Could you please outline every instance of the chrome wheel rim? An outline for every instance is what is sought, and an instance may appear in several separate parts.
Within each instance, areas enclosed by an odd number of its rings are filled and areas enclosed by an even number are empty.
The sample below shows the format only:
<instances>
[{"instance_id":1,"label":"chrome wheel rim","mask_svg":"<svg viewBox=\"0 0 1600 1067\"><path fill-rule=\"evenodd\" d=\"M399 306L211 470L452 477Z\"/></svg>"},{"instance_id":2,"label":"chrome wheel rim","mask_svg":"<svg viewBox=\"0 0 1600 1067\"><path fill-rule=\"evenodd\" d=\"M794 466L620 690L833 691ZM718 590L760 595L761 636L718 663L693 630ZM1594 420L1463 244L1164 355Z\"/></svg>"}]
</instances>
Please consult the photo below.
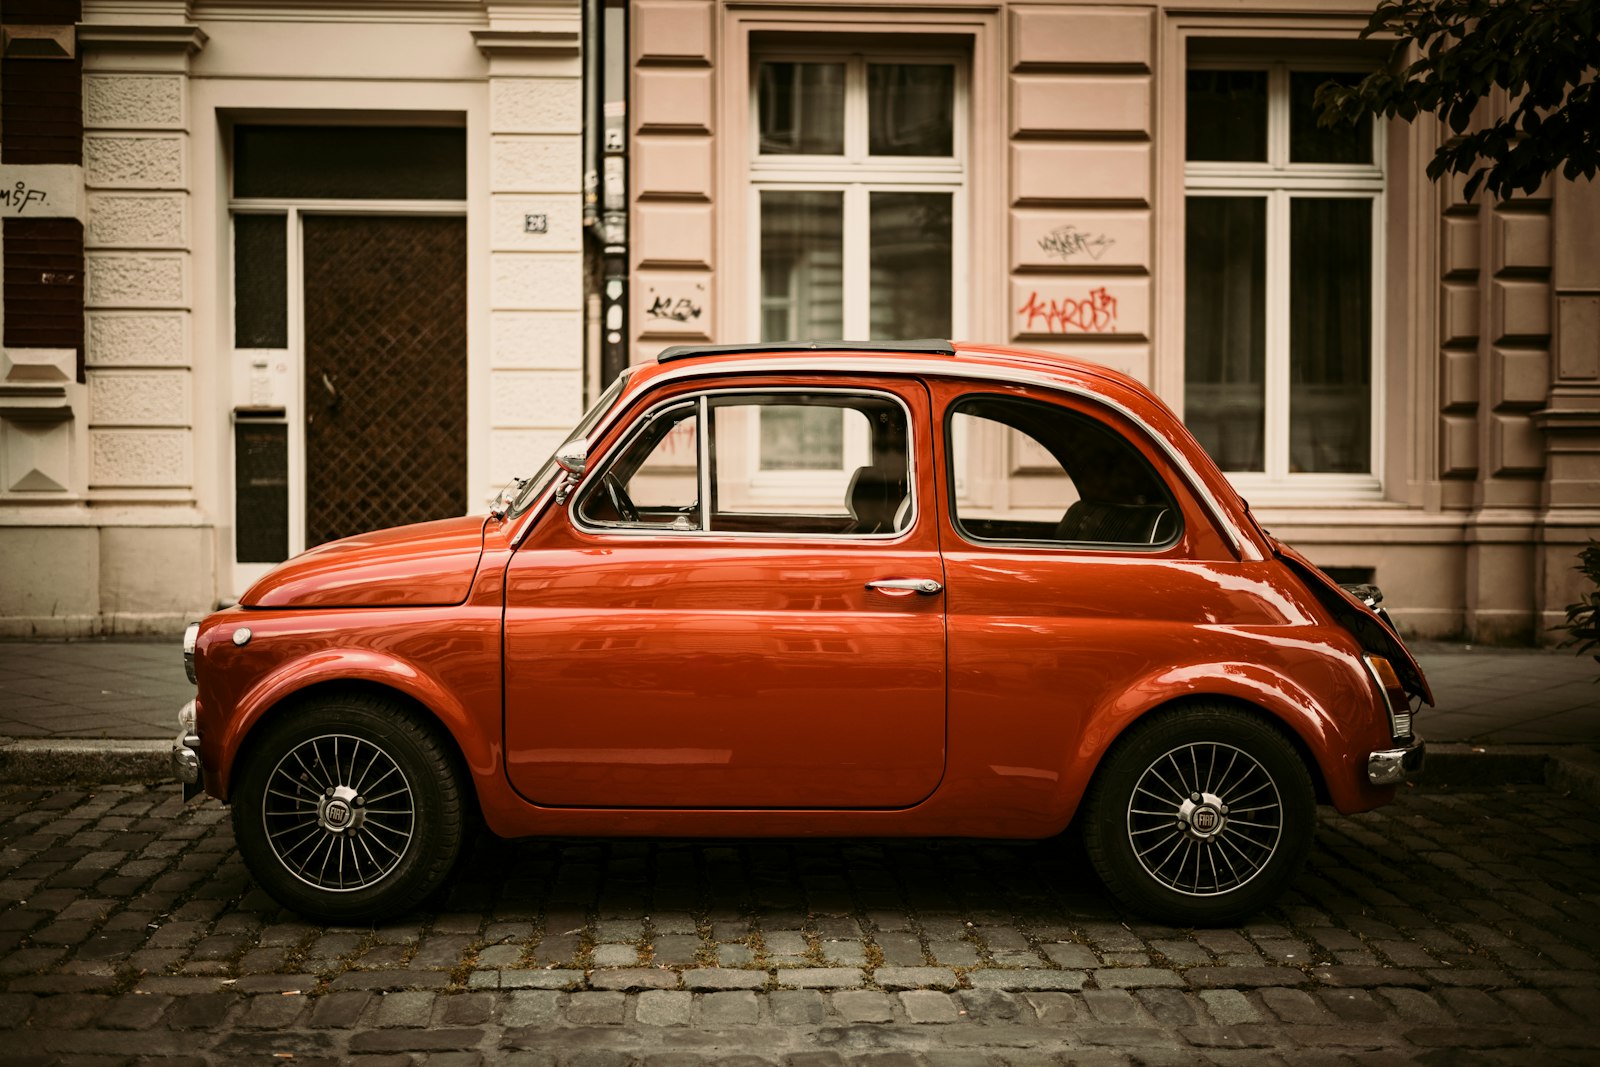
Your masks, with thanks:
<instances>
[{"instance_id":1,"label":"chrome wheel rim","mask_svg":"<svg viewBox=\"0 0 1600 1067\"><path fill-rule=\"evenodd\" d=\"M1260 762L1243 750L1224 743L1196 742L1175 747L1154 760L1140 776L1129 801L1126 827L1135 857L1149 875L1166 888L1190 896L1214 896L1236 890L1258 876L1276 852L1282 836L1284 813L1278 786Z\"/></svg>"},{"instance_id":2,"label":"chrome wheel rim","mask_svg":"<svg viewBox=\"0 0 1600 1067\"><path fill-rule=\"evenodd\" d=\"M394 871L406 853L417 826L413 789L396 760L373 742L345 734L325 734L304 741L292 748L275 766L268 779L262 805L263 824L270 847L283 867L305 884L330 892L353 892L376 884Z\"/></svg>"}]
</instances>

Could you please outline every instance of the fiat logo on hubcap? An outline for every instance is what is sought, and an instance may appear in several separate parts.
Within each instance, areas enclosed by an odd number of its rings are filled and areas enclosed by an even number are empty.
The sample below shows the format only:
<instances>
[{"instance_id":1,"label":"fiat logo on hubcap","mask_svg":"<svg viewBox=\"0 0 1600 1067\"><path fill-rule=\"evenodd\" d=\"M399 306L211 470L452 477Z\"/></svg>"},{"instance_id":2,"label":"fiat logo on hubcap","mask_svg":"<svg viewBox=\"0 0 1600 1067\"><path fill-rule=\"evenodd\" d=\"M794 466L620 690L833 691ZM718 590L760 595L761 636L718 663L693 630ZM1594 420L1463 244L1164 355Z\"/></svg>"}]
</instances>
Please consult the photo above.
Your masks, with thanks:
<instances>
[{"instance_id":1,"label":"fiat logo on hubcap","mask_svg":"<svg viewBox=\"0 0 1600 1067\"><path fill-rule=\"evenodd\" d=\"M329 825L335 828L343 827L348 821L350 817L350 809L343 803L337 801L328 805L325 812L325 818Z\"/></svg>"},{"instance_id":2,"label":"fiat logo on hubcap","mask_svg":"<svg viewBox=\"0 0 1600 1067\"><path fill-rule=\"evenodd\" d=\"M1199 808L1192 814L1192 824L1197 831L1204 833L1212 831L1218 826L1218 817L1216 812L1209 808Z\"/></svg>"}]
</instances>

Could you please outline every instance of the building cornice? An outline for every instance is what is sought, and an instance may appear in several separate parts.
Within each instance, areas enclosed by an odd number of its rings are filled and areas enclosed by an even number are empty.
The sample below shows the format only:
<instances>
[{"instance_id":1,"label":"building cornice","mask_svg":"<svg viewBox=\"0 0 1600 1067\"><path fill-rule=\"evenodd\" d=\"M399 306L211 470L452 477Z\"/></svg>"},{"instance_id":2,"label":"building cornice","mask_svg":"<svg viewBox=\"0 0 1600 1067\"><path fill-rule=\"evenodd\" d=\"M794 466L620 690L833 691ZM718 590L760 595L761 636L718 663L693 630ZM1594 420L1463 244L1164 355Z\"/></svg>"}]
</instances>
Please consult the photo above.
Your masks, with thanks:
<instances>
[{"instance_id":1,"label":"building cornice","mask_svg":"<svg viewBox=\"0 0 1600 1067\"><path fill-rule=\"evenodd\" d=\"M139 25L116 23L83 22L77 25L77 39L80 47L146 51L181 52L186 55L193 55L202 49L209 37L197 24L149 24Z\"/></svg>"},{"instance_id":2,"label":"building cornice","mask_svg":"<svg viewBox=\"0 0 1600 1067\"><path fill-rule=\"evenodd\" d=\"M475 44L484 55L492 58L502 56L559 56L580 54L581 33L577 27L561 25L549 28L508 30L478 29L471 31Z\"/></svg>"}]
</instances>

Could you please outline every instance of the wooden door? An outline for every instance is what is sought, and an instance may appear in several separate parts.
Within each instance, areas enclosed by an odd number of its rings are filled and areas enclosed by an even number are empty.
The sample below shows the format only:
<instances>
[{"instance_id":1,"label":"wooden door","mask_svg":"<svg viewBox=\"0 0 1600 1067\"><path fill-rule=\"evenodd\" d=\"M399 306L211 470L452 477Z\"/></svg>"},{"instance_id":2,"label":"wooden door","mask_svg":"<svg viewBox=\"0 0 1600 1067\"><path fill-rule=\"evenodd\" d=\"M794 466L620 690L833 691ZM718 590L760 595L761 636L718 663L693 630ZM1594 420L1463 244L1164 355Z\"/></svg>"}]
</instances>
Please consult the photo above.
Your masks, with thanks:
<instances>
[{"instance_id":1,"label":"wooden door","mask_svg":"<svg viewBox=\"0 0 1600 1067\"><path fill-rule=\"evenodd\" d=\"M466 225L461 217L354 215L306 215L303 224L306 428L306 547L375 529L463 514L467 508L466 437Z\"/></svg>"}]
</instances>

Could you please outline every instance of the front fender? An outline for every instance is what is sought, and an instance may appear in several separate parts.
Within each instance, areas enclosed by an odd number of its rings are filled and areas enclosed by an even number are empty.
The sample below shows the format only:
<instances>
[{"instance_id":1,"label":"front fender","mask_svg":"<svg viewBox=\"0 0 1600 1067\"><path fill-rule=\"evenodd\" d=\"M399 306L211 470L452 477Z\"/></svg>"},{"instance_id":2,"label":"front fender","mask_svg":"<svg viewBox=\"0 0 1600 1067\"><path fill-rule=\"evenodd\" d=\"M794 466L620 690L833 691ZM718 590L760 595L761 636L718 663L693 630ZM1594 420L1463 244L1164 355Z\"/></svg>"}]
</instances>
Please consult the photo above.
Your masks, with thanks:
<instances>
[{"instance_id":1,"label":"front fender","mask_svg":"<svg viewBox=\"0 0 1600 1067\"><path fill-rule=\"evenodd\" d=\"M287 699L323 684L368 684L390 689L415 701L433 715L451 736L475 778L493 773L498 757L494 740L476 728L468 710L445 683L426 668L386 652L364 648L324 648L283 661L250 685L237 699L234 712L218 739L218 753L213 765L221 770L214 794L226 802L230 793L232 771L238 756L255 727Z\"/></svg>"}]
</instances>

